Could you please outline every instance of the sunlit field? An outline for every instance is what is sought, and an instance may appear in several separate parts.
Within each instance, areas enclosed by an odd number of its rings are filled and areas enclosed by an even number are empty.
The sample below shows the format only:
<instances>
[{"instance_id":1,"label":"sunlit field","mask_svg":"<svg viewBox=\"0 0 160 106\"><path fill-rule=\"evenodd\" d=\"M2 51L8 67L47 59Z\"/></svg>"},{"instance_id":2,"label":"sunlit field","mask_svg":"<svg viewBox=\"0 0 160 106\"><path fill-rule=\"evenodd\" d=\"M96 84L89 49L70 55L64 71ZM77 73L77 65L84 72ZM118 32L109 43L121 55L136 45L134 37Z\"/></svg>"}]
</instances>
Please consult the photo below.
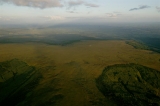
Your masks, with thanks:
<instances>
[{"instance_id":1,"label":"sunlit field","mask_svg":"<svg viewBox=\"0 0 160 106\"><path fill-rule=\"evenodd\" d=\"M50 105L67 106L86 106L97 105L101 106L104 105L108 105L112 106L117 104L107 98L103 95L98 89L96 85L96 80L101 74L104 68L111 65L118 64L126 64L131 63L140 64L160 71L160 54L149 50L137 49L130 45L126 44L126 40L104 40L98 41L94 40L86 41L76 42L71 44L60 46L62 45L51 45L40 43L12 43L0 44L0 60L1 62L13 59L15 58L25 62L31 66L35 66L38 70L41 73L42 77L36 87L27 94L25 101L20 101L19 105L23 105L30 104L34 106L42 105L46 105L46 106Z\"/></svg>"}]
</instances>

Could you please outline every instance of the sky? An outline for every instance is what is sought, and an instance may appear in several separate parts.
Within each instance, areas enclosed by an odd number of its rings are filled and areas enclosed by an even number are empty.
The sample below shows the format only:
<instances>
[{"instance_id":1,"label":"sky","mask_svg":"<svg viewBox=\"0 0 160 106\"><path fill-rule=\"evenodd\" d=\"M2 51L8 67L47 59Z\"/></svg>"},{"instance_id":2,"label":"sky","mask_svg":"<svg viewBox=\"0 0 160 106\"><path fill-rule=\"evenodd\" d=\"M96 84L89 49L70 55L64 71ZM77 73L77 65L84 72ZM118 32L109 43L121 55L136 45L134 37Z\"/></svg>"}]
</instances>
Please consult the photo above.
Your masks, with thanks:
<instances>
[{"instance_id":1,"label":"sky","mask_svg":"<svg viewBox=\"0 0 160 106\"><path fill-rule=\"evenodd\" d=\"M89 22L93 23L95 22L99 23L100 22L149 22L160 22L160 0L0 0L0 24L11 23L24 23L22 24L29 23L53 23L51 24L70 22L84 23Z\"/></svg>"}]
</instances>

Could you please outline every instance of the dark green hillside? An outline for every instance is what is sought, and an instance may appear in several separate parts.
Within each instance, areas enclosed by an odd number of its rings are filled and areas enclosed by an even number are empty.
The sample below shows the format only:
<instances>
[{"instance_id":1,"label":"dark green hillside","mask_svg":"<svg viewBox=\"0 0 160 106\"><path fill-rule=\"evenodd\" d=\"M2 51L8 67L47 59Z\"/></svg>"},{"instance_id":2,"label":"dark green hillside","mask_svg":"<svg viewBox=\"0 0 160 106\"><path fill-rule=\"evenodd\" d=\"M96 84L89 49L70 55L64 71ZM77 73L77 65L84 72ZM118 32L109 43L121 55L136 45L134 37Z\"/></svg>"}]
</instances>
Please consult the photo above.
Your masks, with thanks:
<instances>
[{"instance_id":1,"label":"dark green hillside","mask_svg":"<svg viewBox=\"0 0 160 106\"><path fill-rule=\"evenodd\" d=\"M22 102L24 98L25 100L25 95L35 87L38 82L40 77L41 77L40 73L38 73L34 67L27 64L17 59L13 59L13 60L2 62L0 64L0 106L12 106L17 105L21 100Z\"/></svg>"},{"instance_id":2,"label":"dark green hillside","mask_svg":"<svg viewBox=\"0 0 160 106\"><path fill-rule=\"evenodd\" d=\"M160 104L160 72L156 70L140 65L136 64L118 64L120 65L115 65L106 67L103 71L103 72L96 81L97 81L97 86L102 93L108 98L109 98L119 104L127 106L159 106Z\"/></svg>"},{"instance_id":3,"label":"dark green hillside","mask_svg":"<svg viewBox=\"0 0 160 106\"><path fill-rule=\"evenodd\" d=\"M146 50L150 50L150 48L144 44L140 42L132 40L128 41L126 41L126 44L133 46L135 49L139 49Z\"/></svg>"}]
</instances>

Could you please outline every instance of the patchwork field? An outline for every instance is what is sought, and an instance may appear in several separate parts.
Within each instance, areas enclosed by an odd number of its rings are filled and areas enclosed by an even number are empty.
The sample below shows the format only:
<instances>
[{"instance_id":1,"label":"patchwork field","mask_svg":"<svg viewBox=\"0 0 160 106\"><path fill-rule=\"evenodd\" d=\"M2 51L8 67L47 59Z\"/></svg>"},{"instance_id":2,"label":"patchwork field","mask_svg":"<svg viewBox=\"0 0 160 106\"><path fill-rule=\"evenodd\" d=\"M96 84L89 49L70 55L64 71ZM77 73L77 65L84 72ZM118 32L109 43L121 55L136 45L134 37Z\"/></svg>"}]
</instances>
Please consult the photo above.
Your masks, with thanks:
<instances>
[{"instance_id":1,"label":"patchwork field","mask_svg":"<svg viewBox=\"0 0 160 106\"><path fill-rule=\"evenodd\" d=\"M63 46L55 45L50 45L39 43L14 43L0 44L0 62L10 60L16 58L25 62L31 66L36 67L38 71L43 75L39 82L37 86L31 91L27 95L24 100L17 104L19 106L28 104L32 106L41 106L39 105L46 106L54 105L63 106L86 106L97 105L101 106L106 105L110 105L112 106L116 104L103 95L99 90L96 85L96 80L101 74L103 70L106 66L117 64L123 64L134 63L149 67L160 71L160 54L152 51L140 49L135 49L133 46L126 44L126 41L120 40L110 40L106 41L83 41Z\"/></svg>"}]
</instances>

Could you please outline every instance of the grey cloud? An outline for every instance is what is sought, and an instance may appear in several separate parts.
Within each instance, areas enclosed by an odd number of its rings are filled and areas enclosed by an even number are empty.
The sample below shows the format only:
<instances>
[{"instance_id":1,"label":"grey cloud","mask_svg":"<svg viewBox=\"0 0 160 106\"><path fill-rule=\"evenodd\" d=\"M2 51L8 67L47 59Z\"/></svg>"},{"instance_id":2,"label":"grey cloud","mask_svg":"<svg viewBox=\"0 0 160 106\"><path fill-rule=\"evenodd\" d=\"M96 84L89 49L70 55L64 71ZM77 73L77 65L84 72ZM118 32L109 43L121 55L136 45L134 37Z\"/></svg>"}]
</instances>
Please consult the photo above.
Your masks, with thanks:
<instances>
[{"instance_id":1,"label":"grey cloud","mask_svg":"<svg viewBox=\"0 0 160 106\"><path fill-rule=\"evenodd\" d=\"M84 4L84 1L78 0L80 1L70 1L68 2L69 6L76 6Z\"/></svg>"},{"instance_id":2,"label":"grey cloud","mask_svg":"<svg viewBox=\"0 0 160 106\"><path fill-rule=\"evenodd\" d=\"M128 11L138 10L138 8L133 8Z\"/></svg>"},{"instance_id":3,"label":"grey cloud","mask_svg":"<svg viewBox=\"0 0 160 106\"><path fill-rule=\"evenodd\" d=\"M100 6L95 4L89 3L84 4L89 7L98 7Z\"/></svg>"},{"instance_id":4,"label":"grey cloud","mask_svg":"<svg viewBox=\"0 0 160 106\"><path fill-rule=\"evenodd\" d=\"M88 7L99 7L99 5L94 4L86 2L81 0L76 0L78 1L69 1L68 3L70 7L82 5L84 5Z\"/></svg>"},{"instance_id":5,"label":"grey cloud","mask_svg":"<svg viewBox=\"0 0 160 106\"><path fill-rule=\"evenodd\" d=\"M64 5L61 4L61 0L0 0L0 3L9 3L19 6L23 6L34 7L43 9L46 8L58 7L62 7Z\"/></svg>"},{"instance_id":6,"label":"grey cloud","mask_svg":"<svg viewBox=\"0 0 160 106\"><path fill-rule=\"evenodd\" d=\"M112 18L116 18L121 15L123 15L119 12L116 12L112 13L106 13L107 17Z\"/></svg>"},{"instance_id":7,"label":"grey cloud","mask_svg":"<svg viewBox=\"0 0 160 106\"><path fill-rule=\"evenodd\" d=\"M65 17L59 16L44 16L46 17L41 17L46 19L49 20L65 20Z\"/></svg>"},{"instance_id":8,"label":"grey cloud","mask_svg":"<svg viewBox=\"0 0 160 106\"><path fill-rule=\"evenodd\" d=\"M69 13L77 13L79 12L70 11L66 11Z\"/></svg>"},{"instance_id":9,"label":"grey cloud","mask_svg":"<svg viewBox=\"0 0 160 106\"><path fill-rule=\"evenodd\" d=\"M0 20L6 21L10 21L14 19L11 17L0 17Z\"/></svg>"},{"instance_id":10,"label":"grey cloud","mask_svg":"<svg viewBox=\"0 0 160 106\"><path fill-rule=\"evenodd\" d=\"M159 13L160 11L160 7L157 6L156 8Z\"/></svg>"},{"instance_id":11,"label":"grey cloud","mask_svg":"<svg viewBox=\"0 0 160 106\"><path fill-rule=\"evenodd\" d=\"M120 14L122 13L118 12L115 11L115 12L112 13Z\"/></svg>"},{"instance_id":12,"label":"grey cloud","mask_svg":"<svg viewBox=\"0 0 160 106\"><path fill-rule=\"evenodd\" d=\"M114 18L118 17L117 16L116 14L110 13L106 13L107 17Z\"/></svg>"},{"instance_id":13,"label":"grey cloud","mask_svg":"<svg viewBox=\"0 0 160 106\"><path fill-rule=\"evenodd\" d=\"M131 8L129 11L139 10L149 8L151 7L147 5L142 5L140 6L138 7L140 8Z\"/></svg>"}]
</instances>

